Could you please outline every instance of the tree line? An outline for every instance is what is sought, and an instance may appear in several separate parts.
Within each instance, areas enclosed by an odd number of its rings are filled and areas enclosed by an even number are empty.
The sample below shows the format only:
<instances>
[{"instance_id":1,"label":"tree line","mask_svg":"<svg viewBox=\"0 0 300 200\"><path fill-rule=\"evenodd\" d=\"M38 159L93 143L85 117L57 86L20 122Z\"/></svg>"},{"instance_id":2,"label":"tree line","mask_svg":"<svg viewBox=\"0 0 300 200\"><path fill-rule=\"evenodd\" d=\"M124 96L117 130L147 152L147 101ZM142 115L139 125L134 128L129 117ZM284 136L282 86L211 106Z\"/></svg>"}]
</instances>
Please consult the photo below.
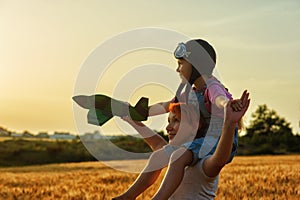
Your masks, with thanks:
<instances>
[{"instance_id":1,"label":"tree line","mask_svg":"<svg viewBox=\"0 0 300 200\"><path fill-rule=\"evenodd\" d=\"M238 155L263 155L267 154L271 155L288 154L296 154L300 153L300 135L296 134L293 134L292 130L291 125L286 119L278 115L276 111L268 108L264 103L263 105L259 105L255 112L251 114L252 119L250 122L249 126L245 127L246 134L239 137ZM126 138L122 138L122 143L115 142L122 148L128 142L125 142ZM163 131L156 132L168 140L168 138ZM128 150L135 145L133 144L128 147ZM129 136L127 140L131 140ZM139 142L143 143L143 140L139 141Z\"/></svg>"},{"instance_id":2,"label":"tree line","mask_svg":"<svg viewBox=\"0 0 300 200\"><path fill-rule=\"evenodd\" d=\"M250 124L246 129L246 135L240 138L239 143L240 155L246 155L269 154L283 154L300 153L300 136L297 134L293 134L291 124L287 122L285 118L279 116L275 110L270 109L265 105L260 105L252 115L252 121L251 119Z\"/></svg>"},{"instance_id":3,"label":"tree line","mask_svg":"<svg viewBox=\"0 0 300 200\"><path fill-rule=\"evenodd\" d=\"M45 140L41 139L29 140L23 137L0 141L0 166L12 166L53 163L72 162L93 161L97 160L86 148L80 139L77 137L71 140ZM252 113L252 120L245 130L247 134L239 137L238 155L262 155L269 154L273 155L282 154L300 154L300 136L292 133L292 129L290 123L278 115L274 110L270 109L265 105L260 105L254 113ZM115 159L132 159L118 153L116 157L116 153L106 145L109 139L110 143L124 150L137 153L146 153L151 152L150 147L146 144L142 138L131 136L115 136L107 138L99 138L96 140L92 140L89 142L96 142L97 152L101 152L101 159L105 160L109 160L113 157ZM164 131L155 131L167 140L168 138ZM143 154L138 158L147 158ZM38 136L44 136L48 135L44 133ZM27 131L26 133L27 137L29 134Z\"/></svg>"}]
</instances>

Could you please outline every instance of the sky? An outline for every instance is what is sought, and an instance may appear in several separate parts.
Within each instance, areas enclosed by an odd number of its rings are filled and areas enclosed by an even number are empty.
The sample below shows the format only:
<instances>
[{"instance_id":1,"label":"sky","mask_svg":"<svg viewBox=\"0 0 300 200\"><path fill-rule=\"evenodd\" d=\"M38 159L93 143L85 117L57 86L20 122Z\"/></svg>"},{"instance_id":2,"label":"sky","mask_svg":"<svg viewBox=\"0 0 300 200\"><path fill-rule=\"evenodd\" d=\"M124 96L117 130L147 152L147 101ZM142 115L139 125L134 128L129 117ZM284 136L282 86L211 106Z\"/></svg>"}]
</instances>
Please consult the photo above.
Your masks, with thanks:
<instances>
[{"instance_id":1,"label":"sky","mask_svg":"<svg viewBox=\"0 0 300 200\"><path fill-rule=\"evenodd\" d=\"M300 2L296 0L234 1L202 1L196 0L182 1L172 0L160 1L156 0L152 1L135 0L129 1L93 1L63 0L59 1L39 0L16 1L12 0L0 0L0 126L12 131L21 132L26 130L35 134L46 131L50 133L57 131L80 134L74 112L82 116L82 123L86 123L86 111L75 106L71 98L76 92L76 83L86 61L97 47L121 34L134 30L152 27L164 30L175 31L190 38L203 38L213 45L217 53L216 71L223 83L227 86L234 97L238 98L244 89L248 89L251 96L251 105L245 117L245 125L249 124L252 114L259 105L265 104L291 123L294 133L299 133L300 107L299 79L300 71ZM95 92L120 97L134 105L141 96L149 97L150 104L168 100L173 97L179 81L175 70L177 65L172 53L160 50L143 49L127 53L111 61L106 71L98 80ZM125 82L137 70L162 66L162 71L157 71L155 78L160 79L172 78L166 86L153 81L140 86ZM115 118L102 127L88 126L87 131L99 130L106 134L118 133L128 129L121 121ZM149 119L147 124L157 130L162 130L166 125L166 116L160 116ZM136 79L144 79L150 74L138 72ZM107 58L105 53L98 59L103 61ZM126 46L126 41L122 41L119 46ZM127 89L114 90L122 86ZM157 38L148 37L152 42Z\"/></svg>"}]
</instances>

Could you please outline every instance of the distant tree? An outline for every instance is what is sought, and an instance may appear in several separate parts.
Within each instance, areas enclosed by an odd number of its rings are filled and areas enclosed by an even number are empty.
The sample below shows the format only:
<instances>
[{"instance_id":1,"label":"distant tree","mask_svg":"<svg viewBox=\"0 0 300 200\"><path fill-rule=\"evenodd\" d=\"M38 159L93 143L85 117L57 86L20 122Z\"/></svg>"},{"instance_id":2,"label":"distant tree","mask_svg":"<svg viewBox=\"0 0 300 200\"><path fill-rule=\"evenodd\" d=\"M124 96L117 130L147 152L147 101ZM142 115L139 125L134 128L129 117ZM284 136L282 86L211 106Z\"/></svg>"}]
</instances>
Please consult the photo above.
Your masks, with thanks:
<instances>
[{"instance_id":1,"label":"distant tree","mask_svg":"<svg viewBox=\"0 0 300 200\"><path fill-rule=\"evenodd\" d=\"M55 135L72 135L68 132L59 132L55 131L54 134Z\"/></svg>"},{"instance_id":2,"label":"distant tree","mask_svg":"<svg viewBox=\"0 0 300 200\"><path fill-rule=\"evenodd\" d=\"M1 127L0 128L0 136L10 136L11 134L12 133L5 128Z\"/></svg>"},{"instance_id":3,"label":"distant tree","mask_svg":"<svg viewBox=\"0 0 300 200\"><path fill-rule=\"evenodd\" d=\"M34 137L34 134L30 133L29 131L25 130L22 135L24 137Z\"/></svg>"},{"instance_id":4,"label":"distant tree","mask_svg":"<svg viewBox=\"0 0 300 200\"><path fill-rule=\"evenodd\" d=\"M253 120L249 122L251 123L250 124L246 129L247 135L248 137L252 137L256 134L265 135L267 136L271 134L276 134L280 135L287 134L292 134L292 130L290 126L290 123L285 120L285 118L280 117L274 110L270 110L265 104L263 105L259 105L257 109L252 115Z\"/></svg>"},{"instance_id":5,"label":"distant tree","mask_svg":"<svg viewBox=\"0 0 300 200\"><path fill-rule=\"evenodd\" d=\"M290 123L285 120L285 118L279 116L275 111L270 109L265 105L259 105L256 111L252 115L252 121L251 119L250 124L246 129L246 133L245 137L244 142L252 147L255 154L264 153L286 153L290 151L295 151L294 147L297 145L299 140L293 135Z\"/></svg>"},{"instance_id":6,"label":"distant tree","mask_svg":"<svg viewBox=\"0 0 300 200\"><path fill-rule=\"evenodd\" d=\"M169 140L167 133L166 135L165 133L162 129L161 131L154 130L155 132L161 136L167 141Z\"/></svg>"},{"instance_id":7,"label":"distant tree","mask_svg":"<svg viewBox=\"0 0 300 200\"><path fill-rule=\"evenodd\" d=\"M49 136L47 132L39 132L36 137L41 138L49 138Z\"/></svg>"}]
</instances>

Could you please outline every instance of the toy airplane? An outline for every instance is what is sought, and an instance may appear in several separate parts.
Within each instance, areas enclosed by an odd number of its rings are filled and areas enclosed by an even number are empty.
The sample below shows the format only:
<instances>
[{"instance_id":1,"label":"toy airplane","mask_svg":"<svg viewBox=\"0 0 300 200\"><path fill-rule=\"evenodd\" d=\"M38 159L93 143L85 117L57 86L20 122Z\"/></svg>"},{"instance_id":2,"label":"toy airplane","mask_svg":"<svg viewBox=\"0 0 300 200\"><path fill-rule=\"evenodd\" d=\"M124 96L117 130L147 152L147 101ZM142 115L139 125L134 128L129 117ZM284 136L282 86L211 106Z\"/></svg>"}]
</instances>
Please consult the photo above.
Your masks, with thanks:
<instances>
[{"instance_id":1,"label":"toy airplane","mask_svg":"<svg viewBox=\"0 0 300 200\"><path fill-rule=\"evenodd\" d=\"M147 120L149 110L148 105L148 98L143 97L138 101L134 107L125 102L114 99L104 95L98 94L96 95L86 96L84 95L74 96L73 99L77 104L84 108L89 110L87 117L88 119L88 123L101 126L114 116L118 116L120 117L129 115L134 121L143 121Z\"/></svg>"}]
</instances>

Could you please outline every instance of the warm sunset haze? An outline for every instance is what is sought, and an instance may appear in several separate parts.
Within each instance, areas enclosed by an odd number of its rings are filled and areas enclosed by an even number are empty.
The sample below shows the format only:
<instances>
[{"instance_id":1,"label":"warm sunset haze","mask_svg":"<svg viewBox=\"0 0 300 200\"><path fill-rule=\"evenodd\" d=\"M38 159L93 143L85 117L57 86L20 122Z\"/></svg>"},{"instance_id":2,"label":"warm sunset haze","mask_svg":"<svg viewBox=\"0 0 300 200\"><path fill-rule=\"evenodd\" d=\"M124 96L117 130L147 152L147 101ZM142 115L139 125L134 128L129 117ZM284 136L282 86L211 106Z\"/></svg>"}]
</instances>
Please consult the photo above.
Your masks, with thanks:
<instances>
[{"instance_id":1,"label":"warm sunset haze","mask_svg":"<svg viewBox=\"0 0 300 200\"><path fill-rule=\"evenodd\" d=\"M123 32L139 28L150 27L173 30L192 38L202 38L208 41L215 47L217 54L217 61L216 72L235 97L239 97L243 90L247 89L251 94L251 105L247 113L245 120L247 124L251 118L251 114L260 104L266 104L291 123L294 134L299 133L300 107L299 79L300 71L299 63L300 45L300 2L296 0L278 1L220 2L198 1L194 0L186 2L180 1L121 1L117 2L91 1L73 1L69 0L59 1L34 0L22 1L5 1L0 1L0 118L0 125L12 131L21 132L25 130L36 134L42 131L53 132L58 130L78 134L73 117L72 98L77 77L83 63L94 49L104 42ZM132 70L142 65L150 64L167 66L173 73L167 73L154 72L163 79L167 76L176 76L170 83L175 89L179 85L179 79L175 71L177 65L172 53L156 50L140 50L122 56L112 61L108 69L99 80L95 93L101 93L112 96L115 86ZM133 87L125 83L126 89L123 94L115 94L134 105L141 96L150 97L150 104L171 99L175 92L173 88L169 88L153 83ZM131 129L127 126L120 128L115 125L115 120L111 120L102 130L102 134L130 133ZM165 129L165 116L162 118L152 118L148 122L154 129L161 130ZM87 131L99 129L95 126L91 126ZM178 43L183 41L177 41L174 45L174 49ZM149 41L157 39L149 37ZM125 41L119 44L125 46ZM83 111L82 115L87 114Z\"/></svg>"}]
</instances>

